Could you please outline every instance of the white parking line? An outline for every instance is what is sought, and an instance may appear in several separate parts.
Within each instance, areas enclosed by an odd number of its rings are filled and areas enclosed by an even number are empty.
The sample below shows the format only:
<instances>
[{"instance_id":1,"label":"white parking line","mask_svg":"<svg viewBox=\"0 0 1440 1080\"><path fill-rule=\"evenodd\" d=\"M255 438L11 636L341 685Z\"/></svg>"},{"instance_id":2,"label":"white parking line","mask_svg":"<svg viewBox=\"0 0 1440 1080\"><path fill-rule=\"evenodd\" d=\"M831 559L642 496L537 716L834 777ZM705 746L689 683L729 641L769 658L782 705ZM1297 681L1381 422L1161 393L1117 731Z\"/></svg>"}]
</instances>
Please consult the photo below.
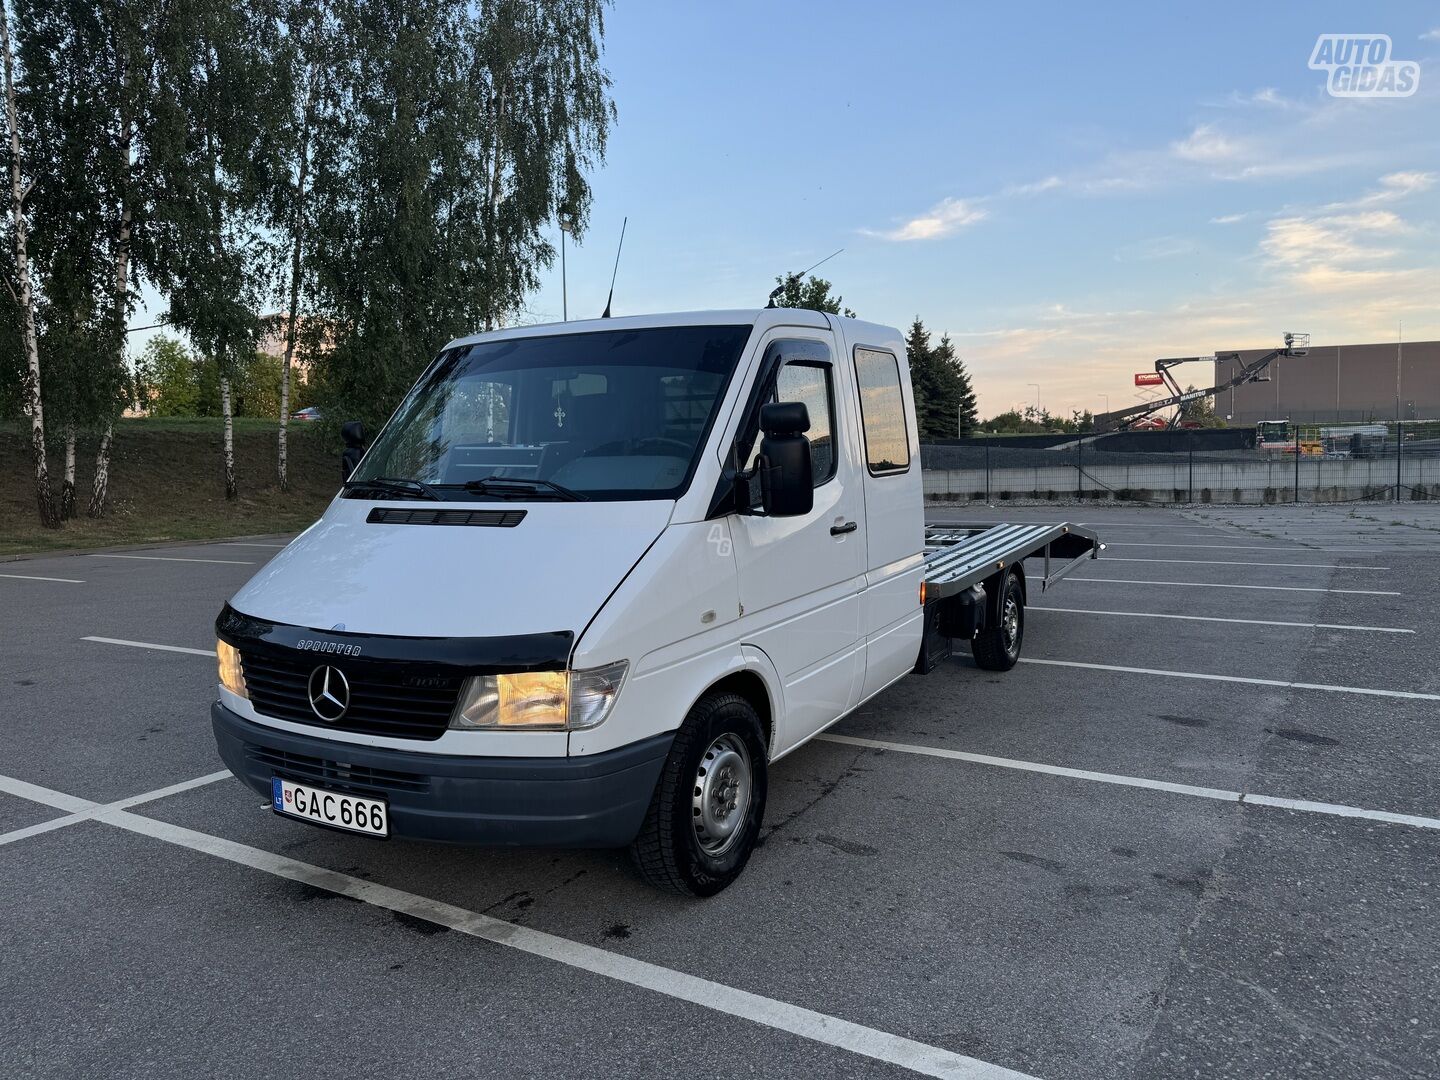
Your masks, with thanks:
<instances>
[{"instance_id":1,"label":"white parking line","mask_svg":"<svg viewBox=\"0 0 1440 1080\"><path fill-rule=\"evenodd\" d=\"M1212 565L1246 567L1270 567L1311 568L1333 570L1360 570L1389 571L1389 567L1331 564L1296 563L1249 560L1201 560L1179 559L1156 559L1107 556L1103 557L1105 562L1127 562L1150 563L1165 565Z\"/></svg>"},{"instance_id":2,"label":"white parking line","mask_svg":"<svg viewBox=\"0 0 1440 1080\"><path fill-rule=\"evenodd\" d=\"M119 639L97 636L85 636L80 640L161 651L173 652L212 657L216 654L214 649L201 649L143 642L124 639Z\"/></svg>"},{"instance_id":3,"label":"white parking line","mask_svg":"<svg viewBox=\"0 0 1440 1080\"><path fill-rule=\"evenodd\" d=\"M244 561L181 557L172 557L120 554L103 554L97 553L86 556L93 558L123 559L149 561L162 561L232 565L254 565L254 562Z\"/></svg>"},{"instance_id":4,"label":"white parking line","mask_svg":"<svg viewBox=\"0 0 1440 1080\"><path fill-rule=\"evenodd\" d=\"M198 831L134 814L115 806L102 806L0 775L0 790L24 789L35 802L80 804L92 809L94 819L145 836L436 924L480 939L765 1026L929 1076L965 1080L1037 1080L1027 1074L829 1015L492 917L483 914Z\"/></svg>"},{"instance_id":5,"label":"white parking line","mask_svg":"<svg viewBox=\"0 0 1440 1080\"><path fill-rule=\"evenodd\" d=\"M1151 585L1181 587L1203 587L1271 591L1285 591L1380 596L1401 596L1400 592L1309 587L1250 585L1227 583L1211 583L1097 578L1077 576L1070 576L1065 580L1073 582L1106 583L1128 585Z\"/></svg>"},{"instance_id":6,"label":"white parking line","mask_svg":"<svg viewBox=\"0 0 1440 1080\"><path fill-rule=\"evenodd\" d=\"M1415 634L1413 629L1340 624L1293 622L1273 620L1227 618L1161 613L1044 607L1029 605L1027 610L1074 614L1199 621L1251 625L1320 629L1381 632L1399 634Z\"/></svg>"},{"instance_id":7,"label":"white parking line","mask_svg":"<svg viewBox=\"0 0 1440 1080\"><path fill-rule=\"evenodd\" d=\"M1336 692L1410 700L1440 701L1440 694L1399 691L1326 684L1319 684L1160 669L1156 669L1060 660L1021 657L1017 662L1040 665L1123 673L1285 688Z\"/></svg>"},{"instance_id":8,"label":"white parking line","mask_svg":"<svg viewBox=\"0 0 1440 1080\"><path fill-rule=\"evenodd\" d=\"M218 546L238 546L279 549L288 546L288 542L266 543L268 542L247 542L230 541L223 542Z\"/></svg>"},{"instance_id":9,"label":"white parking line","mask_svg":"<svg viewBox=\"0 0 1440 1080\"><path fill-rule=\"evenodd\" d=\"M79 579L72 579L31 575L11 574L0 574L0 578L65 583L84 583L84 581Z\"/></svg>"},{"instance_id":10,"label":"white parking line","mask_svg":"<svg viewBox=\"0 0 1440 1080\"><path fill-rule=\"evenodd\" d=\"M1297 552L1312 553L1328 553L1367 554L1386 549L1375 548L1289 547L1277 547L1273 545L1192 544L1186 543L1166 543L1115 541L1106 541L1107 548L1127 547L1201 549L1239 551L1261 551L1275 553Z\"/></svg>"},{"instance_id":11,"label":"white parking line","mask_svg":"<svg viewBox=\"0 0 1440 1080\"><path fill-rule=\"evenodd\" d=\"M1134 787L1223 801L1364 819L1429 829L1440 829L1440 819L1319 802L1268 796L1238 791L1179 784L1139 777L1067 768L1040 763L919 745L828 734L817 735L817 740L859 747L932 757L1130 787Z\"/></svg>"},{"instance_id":12,"label":"white parking line","mask_svg":"<svg viewBox=\"0 0 1440 1080\"><path fill-rule=\"evenodd\" d=\"M86 808L70 813L65 816L8 832L0 835L0 846L89 820L106 811L125 809L213 783L232 774L227 770L221 770L211 774L105 804L90 803ZM0 790L4 790L6 782L19 784L11 778L0 776ZM88 800L77 800L83 803Z\"/></svg>"}]
</instances>

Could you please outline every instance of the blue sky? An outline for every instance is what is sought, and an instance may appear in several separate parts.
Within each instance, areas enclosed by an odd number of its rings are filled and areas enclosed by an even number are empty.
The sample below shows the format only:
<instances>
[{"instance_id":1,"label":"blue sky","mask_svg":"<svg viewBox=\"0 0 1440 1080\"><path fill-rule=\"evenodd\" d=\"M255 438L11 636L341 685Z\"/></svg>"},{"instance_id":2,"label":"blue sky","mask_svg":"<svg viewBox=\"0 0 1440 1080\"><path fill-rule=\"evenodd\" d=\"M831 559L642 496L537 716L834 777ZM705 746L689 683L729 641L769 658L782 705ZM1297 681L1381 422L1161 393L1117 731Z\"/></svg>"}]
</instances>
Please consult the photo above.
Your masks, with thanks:
<instances>
[{"instance_id":1,"label":"blue sky","mask_svg":"<svg viewBox=\"0 0 1440 1080\"><path fill-rule=\"evenodd\" d=\"M1036 398L1053 411L1126 405L1136 394L1130 377L1160 357L1276 343L1282 330L1310 331L1316 344L1380 340L1440 338L1440 6L1303 3L1136 5L793 2L704 4L621 0L608 17L606 58L620 115L604 169L596 176L591 231L567 259L571 317L601 311L622 217L630 218L615 313L760 305L777 275L846 249L820 270L862 317L904 326L917 313L935 330L949 330L972 370L985 414ZM1345 100L1327 96L1324 73L1306 66L1319 33L1389 33L1396 58L1421 62L1420 91L1408 99ZM560 317L559 264L530 303L527 321Z\"/></svg>"},{"instance_id":2,"label":"blue sky","mask_svg":"<svg viewBox=\"0 0 1440 1080\"><path fill-rule=\"evenodd\" d=\"M1152 368L1154 358L1276 344L1283 330L1310 332L1316 345L1396 340L1440 339L1440 4L1226 3L1208 5L912 2L619 0L607 17L606 59L620 116L598 175L589 234L568 249L569 313L580 318L601 312L623 217L630 217L614 312L618 314L762 305L777 273L799 270L844 247L820 272L862 317L905 327L917 313L934 331L949 330L973 375L983 416L1039 400L1051 412L1124 406L1137 398L1131 374ZM1394 58L1420 62L1419 92L1407 99L1335 99L1308 61L1320 33L1389 34ZM559 320L562 308L558 260L522 317L527 322ZM149 323L164 304L147 288L133 324Z\"/></svg>"}]
</instances>

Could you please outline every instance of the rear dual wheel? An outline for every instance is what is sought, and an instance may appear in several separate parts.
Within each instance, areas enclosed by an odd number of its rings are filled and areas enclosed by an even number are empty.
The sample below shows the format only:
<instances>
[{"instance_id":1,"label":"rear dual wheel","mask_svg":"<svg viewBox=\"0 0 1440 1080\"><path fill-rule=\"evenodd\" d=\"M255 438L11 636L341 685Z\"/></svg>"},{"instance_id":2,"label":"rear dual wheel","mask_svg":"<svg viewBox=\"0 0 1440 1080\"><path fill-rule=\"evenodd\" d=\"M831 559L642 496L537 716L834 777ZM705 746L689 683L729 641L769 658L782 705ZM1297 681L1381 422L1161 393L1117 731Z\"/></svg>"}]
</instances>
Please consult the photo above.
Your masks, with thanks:
<instances>
[{"instance_id":1,"label":"rear dual wheel","mask_svg":"<svg viewBox=\"0 0 1440 1080\"><path fill-rule=\"evenodd\" d=\"M734 693L709 694L694 706L677 732L640 831L631 846L632 859L641 877L655 888L705 898L718 893L738 877L754 848L763 816L767 785L766 746L760 717L748 700Z\"/></svg>"}]
</instances>

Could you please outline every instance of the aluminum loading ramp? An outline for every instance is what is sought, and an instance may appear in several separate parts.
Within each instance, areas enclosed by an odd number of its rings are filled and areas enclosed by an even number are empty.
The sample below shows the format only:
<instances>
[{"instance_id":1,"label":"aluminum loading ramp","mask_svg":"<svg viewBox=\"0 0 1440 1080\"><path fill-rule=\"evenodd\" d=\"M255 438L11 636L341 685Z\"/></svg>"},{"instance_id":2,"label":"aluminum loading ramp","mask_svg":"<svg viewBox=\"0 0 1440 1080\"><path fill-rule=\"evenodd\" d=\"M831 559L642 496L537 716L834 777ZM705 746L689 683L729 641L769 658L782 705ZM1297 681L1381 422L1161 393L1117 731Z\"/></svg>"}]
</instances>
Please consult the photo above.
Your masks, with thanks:
<instances>
[{"instance_id":1,"label":"aluminum loading ramp","mask_svg":"<svg viewBox=\"0 0 1440 1080\"><path fill-rule=\"evenodd\" d=\"M1103 547L1094 531L1071 523L1044 524L962 524L926 527L926 596L943 599L975 586L1004 568L1022 560L1044 555L1044 573L1040 583L1043 591L1062 578L1084 560L1097 558Z\"/></svg>"}]
</instances>

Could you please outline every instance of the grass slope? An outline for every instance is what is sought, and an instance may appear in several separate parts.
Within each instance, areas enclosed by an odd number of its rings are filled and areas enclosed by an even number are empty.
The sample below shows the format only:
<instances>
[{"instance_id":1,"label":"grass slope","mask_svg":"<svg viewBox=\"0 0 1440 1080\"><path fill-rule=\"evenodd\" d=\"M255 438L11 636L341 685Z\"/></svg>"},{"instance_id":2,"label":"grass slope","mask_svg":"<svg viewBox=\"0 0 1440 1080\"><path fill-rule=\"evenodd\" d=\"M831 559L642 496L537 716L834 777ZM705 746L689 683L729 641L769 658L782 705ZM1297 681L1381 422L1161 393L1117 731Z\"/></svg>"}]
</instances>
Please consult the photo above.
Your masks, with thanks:
<instances>
[{"instance_id":1,"label":"grass slope","mask_svg":"<svg viewBox=\"0 0 1440 1080\"><path fill-rule=\"evenodd\" d=\"M122 420L116 427L110 471L110 508L106 517L96 520L84 516L93 476L94 440L80 440L77 456L77 517L56 530L41 529L36 516L28 450L28 431L15 424L0 425L0 556L20 553L300 530L316 519L339 486L339 454L318 431L299 425L291 426L289 461L290 490L282 495L277 484L276 422L243 418L236 421L235 441L238 499L224 499L221 422L212 418ZM51 451L50 475L58 498L63 456Z\"/></svg>"}]
</instances>

